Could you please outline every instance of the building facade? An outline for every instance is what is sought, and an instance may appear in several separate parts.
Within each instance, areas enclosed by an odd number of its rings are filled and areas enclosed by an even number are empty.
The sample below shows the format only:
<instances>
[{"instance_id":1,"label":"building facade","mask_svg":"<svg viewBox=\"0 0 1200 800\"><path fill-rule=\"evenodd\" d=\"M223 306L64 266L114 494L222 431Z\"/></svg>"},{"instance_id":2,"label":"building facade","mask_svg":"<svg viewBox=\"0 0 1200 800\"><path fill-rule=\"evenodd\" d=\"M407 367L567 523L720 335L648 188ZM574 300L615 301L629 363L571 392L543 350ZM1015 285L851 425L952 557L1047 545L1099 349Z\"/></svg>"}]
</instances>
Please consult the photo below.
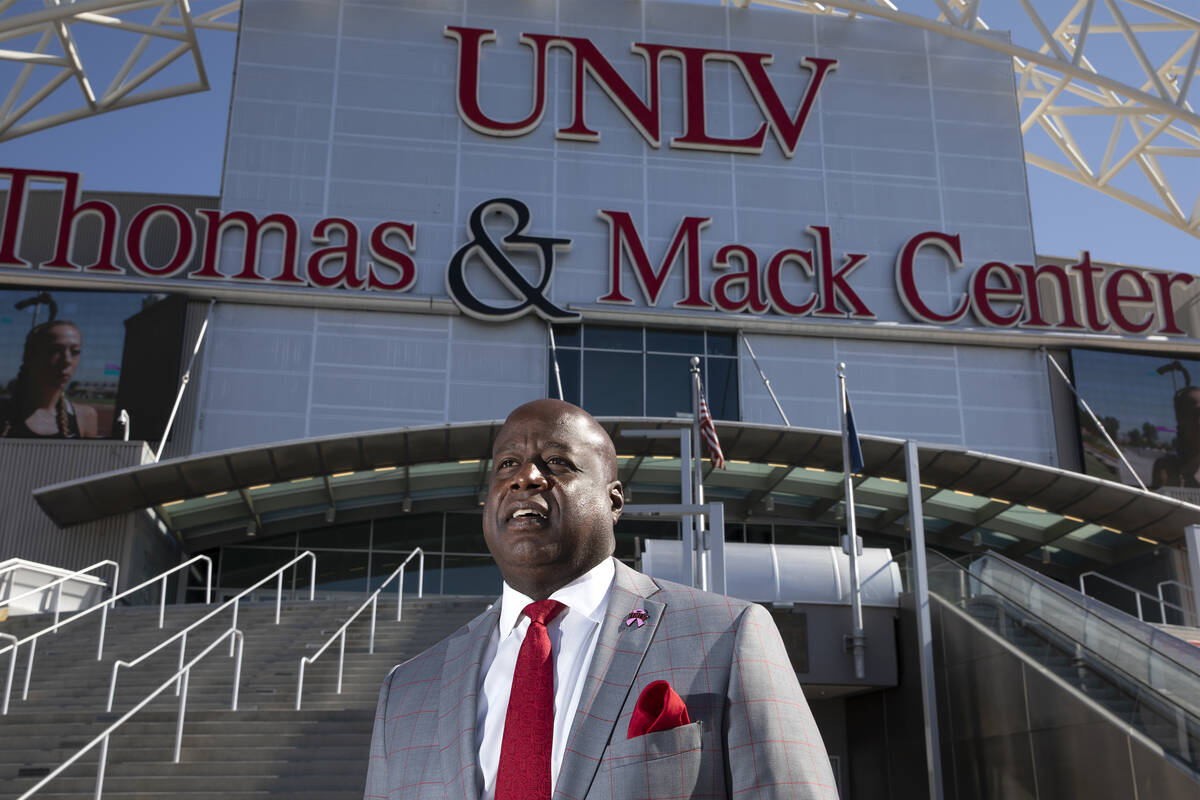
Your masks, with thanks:
<instances>
[{"instance_id":1,"label":"building facade","mask_svg":"<svg viewBox=\"0 0 1200 800\"><path fill-rule=\"evenodd\" d=\"M500 587L477 524L491 431L516 404L559 395L607 419L632 502L679 502L679 450L620 437L630 427L672 427L691 407L690 359L694 356L731 463L724 473L704 466L709 495L726 503L726 539L751 543L834 545L843 529L836 366L844 362L858 430L867 440L858 529L870 545L906 550L907 523L897 440L920 441L930 542L950 556L995 548L1063 581L1097 569L1143 587L1187 577L1184 525L1200 521L1200 509L1187 505L1200 451L1189 370L1200 348L1197 286L1191 275L1103 262L1103 253L1039 254L1034 242L1012 65L1005 55L935 33L876 20L638 0L446 0L245 0L220 197L117 196L94 191L75 173L8 168L0 257L4 367L14 374L29 358L28 330L72 308L108 307L93 325L124 325L124 348L66 389L76 404L97 406L106 434L139 397L133 435L158 450L178 385L184 386L160 460L128 449L110 467L66 465L66 443L25 440L0 446L3 473L14 476L31 457L48 465L35 482L7 480L23 526L0 525L8 556L33 553L35 536L60 537L62 567L96 555L91 528L128 518L122 553L145 540L145 575L184 552L217 554L222 589L242 587L302 550L318 552L318 582L326 592L368 592L419 545L428 559L425 587L445 593L492 593ZM637 564L644 539L679 537L678 521L631 517L618 530L618 557ZM817 706L842 758L850 758L845 730L887 715L866 701L852 709ZM1078 410L1067 377L1097 409L1096 420ZM173 316L163 298L184 298Z\"/></svg>"}]
</instances>

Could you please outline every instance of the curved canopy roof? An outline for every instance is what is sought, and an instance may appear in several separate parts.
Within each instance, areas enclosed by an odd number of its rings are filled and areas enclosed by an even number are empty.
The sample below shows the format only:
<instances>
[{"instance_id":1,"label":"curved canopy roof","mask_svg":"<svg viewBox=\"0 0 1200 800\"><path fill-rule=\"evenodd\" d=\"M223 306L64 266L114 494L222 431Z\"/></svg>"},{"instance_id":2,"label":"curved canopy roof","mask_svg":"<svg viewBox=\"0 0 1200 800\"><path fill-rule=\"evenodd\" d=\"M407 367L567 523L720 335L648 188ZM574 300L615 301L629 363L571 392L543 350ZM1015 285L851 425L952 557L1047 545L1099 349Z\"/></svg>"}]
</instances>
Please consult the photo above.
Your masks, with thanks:
<instances>
[{"instance_id":1,"label":"curved canopy roof","mask_svg":"<svg viewBox=\"0 0 1200 800\"><path fill-rule=\"evenodd\" d=\"M194 550L261 532L269 534L327 522L422 511L474 508L487 479L491 440L503 421L496 420L321 437L203 454L111 472L45 487L34 492L37 502L58 525L66 526L151 507ZM918 447L928 543L964 552L988 547L1018 558L1034 552L1068 570L1078 571L1121 561L1183 537L1186 525L1200 524L1200 506L1066 470L947 446L922 444ZM716 425L729 465L723 472L705 464L706 499L726 502L726 519L837 525L844 517L840 434L834 431L721 421ZM600 418L617 445L622 480L637 502L679 502L679 439L624 436L623 431L680 428L679 418ZM863 435L864 471L855 480L857 517L860 533L907 538L907 502L903 440Z\"/></svg>"}]
</instances>

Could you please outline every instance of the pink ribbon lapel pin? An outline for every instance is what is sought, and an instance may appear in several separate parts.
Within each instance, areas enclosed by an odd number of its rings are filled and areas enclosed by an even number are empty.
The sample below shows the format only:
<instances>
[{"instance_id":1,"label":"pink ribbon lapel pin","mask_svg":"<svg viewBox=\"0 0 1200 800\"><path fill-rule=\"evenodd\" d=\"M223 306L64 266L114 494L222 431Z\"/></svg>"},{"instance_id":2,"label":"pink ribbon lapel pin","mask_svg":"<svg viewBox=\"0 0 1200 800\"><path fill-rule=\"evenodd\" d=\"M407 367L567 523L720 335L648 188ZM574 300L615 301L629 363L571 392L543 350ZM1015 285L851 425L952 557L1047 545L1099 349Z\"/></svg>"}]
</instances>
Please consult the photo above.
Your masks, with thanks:
<instances>
[{"instance_id":1,"label":"pink ribbon lapel pin","mask_svg":"<svg viewBox=\"0 0 1200 800\"><path fill-rule=\"evenodd\" d=\"M630 612L626 617L624 621L625 626L628 627L634 624L639 628L646 624L648 617L647 612L641 608L637 608Z\"/></svg>"}]
</instances>

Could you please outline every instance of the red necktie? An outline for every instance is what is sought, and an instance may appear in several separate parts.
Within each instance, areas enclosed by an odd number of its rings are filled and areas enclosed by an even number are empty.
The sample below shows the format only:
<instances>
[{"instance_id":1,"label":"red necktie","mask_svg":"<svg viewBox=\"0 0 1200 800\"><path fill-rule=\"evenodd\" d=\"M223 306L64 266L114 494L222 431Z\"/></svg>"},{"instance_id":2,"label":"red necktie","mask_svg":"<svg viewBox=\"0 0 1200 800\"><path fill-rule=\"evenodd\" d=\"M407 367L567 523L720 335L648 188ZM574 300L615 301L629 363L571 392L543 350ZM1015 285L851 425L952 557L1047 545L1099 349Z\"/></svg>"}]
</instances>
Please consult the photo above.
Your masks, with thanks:
<instances>
[{"instance_id":1,"label":"red necktie","mask_svg":"<svg viewBox=\"0 0 1200 800\"><path fill-rule=\"evenodd\" d=\"M531 603L522 611L531 621L518 654L506 715L497 775L495 800L551 800L551 757L554 717L554 667L546 625L567 607L556 600L548 599Z\"/></svg>"}]
</instances>

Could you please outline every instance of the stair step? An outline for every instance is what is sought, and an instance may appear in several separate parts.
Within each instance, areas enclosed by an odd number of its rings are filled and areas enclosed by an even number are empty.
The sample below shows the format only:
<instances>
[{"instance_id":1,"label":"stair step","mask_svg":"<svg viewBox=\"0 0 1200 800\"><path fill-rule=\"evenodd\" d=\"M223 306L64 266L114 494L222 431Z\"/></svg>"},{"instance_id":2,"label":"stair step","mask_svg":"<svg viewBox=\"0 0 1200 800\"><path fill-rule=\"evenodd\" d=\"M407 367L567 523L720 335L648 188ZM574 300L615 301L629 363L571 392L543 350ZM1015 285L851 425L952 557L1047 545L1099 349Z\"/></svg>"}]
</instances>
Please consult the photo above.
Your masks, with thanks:
<instances>
[{"instance_id":1,"label":"stair step","mask_svg":"<svg viewBox=\"0 0 1200 800\"><path fill-rule=\"evenodd\" d=\"M294 711L300 657L312 655L359 605L344 601L284 601L277 626L273 601L241 604L237 621L244 634L238 712L228 710L234 663L221 647L195 666L190 677L180 764L172 762L179 701L170 687L111 736L105 798L279 798L336 800L361 797L379 686L392 666L426 649L484 610L493 598L428 598L404 601L404 620L395 622L396 605L381 598L376 619L375 652L369 654L370 618L363 615L346 631L341 694L337 693L338 641L306 668L302 712ZM173 675L178 666L179 646L174 642L135 667L119 669L114 713L104 713L114 661L134 659L194 622L216 606L168 606L159 630L157 607L121 607L109 612L103 659L96 661L99 616L87 619L38 641L28 700L19 700L29 645L22 646L17 659L9 714L0 718L0 798L19 795ZM39 800L93 797L98 747L36 794ZM188 634L187 657L200 652L229 626L233 612L224 612ZM49 623L46 617L11 619L0 629L24 637Z\"/></svg>"}]
</instances>

